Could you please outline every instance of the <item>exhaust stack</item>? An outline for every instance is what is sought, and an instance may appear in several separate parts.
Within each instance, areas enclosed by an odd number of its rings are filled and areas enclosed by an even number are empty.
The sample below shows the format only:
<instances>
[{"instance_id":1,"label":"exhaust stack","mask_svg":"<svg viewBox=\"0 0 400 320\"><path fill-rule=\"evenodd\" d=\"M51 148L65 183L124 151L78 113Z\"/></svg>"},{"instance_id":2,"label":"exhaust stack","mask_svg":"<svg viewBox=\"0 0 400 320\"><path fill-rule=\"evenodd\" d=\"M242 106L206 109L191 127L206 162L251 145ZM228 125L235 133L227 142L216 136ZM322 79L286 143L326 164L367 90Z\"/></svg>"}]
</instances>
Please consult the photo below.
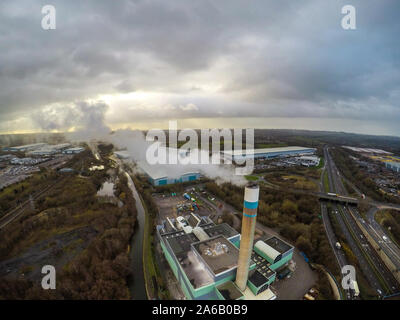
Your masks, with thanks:
<instances>
[{"instance_id":1,"label":"exhaust stack","mask_svg":"<svg viewBox=\"0 0 400 320\"><path fill-rule=\"evenodd\" d=\"M241 235L240 247L238 265L236 277L236 284L241 291L245 291L247 283L248 277L249 267L253 244L256 220L258 203L259 195L259 186L256 184L250 184L245 187L244 198L244 205L242 222Z\"/></svg>"}]
</instances>

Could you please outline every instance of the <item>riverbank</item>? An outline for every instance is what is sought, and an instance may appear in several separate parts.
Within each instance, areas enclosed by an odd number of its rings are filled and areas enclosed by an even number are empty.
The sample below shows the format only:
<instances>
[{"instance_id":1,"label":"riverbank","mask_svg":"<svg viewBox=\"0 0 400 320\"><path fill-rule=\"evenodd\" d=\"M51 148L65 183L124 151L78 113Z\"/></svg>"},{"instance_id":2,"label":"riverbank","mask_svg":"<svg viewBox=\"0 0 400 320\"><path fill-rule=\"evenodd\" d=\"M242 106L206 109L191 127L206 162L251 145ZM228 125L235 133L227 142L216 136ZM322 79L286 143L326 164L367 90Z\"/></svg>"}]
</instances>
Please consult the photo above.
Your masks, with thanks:
<instances>
[{"instance_id":1,"label":"riverbank","mask_svg":"<svg viewBox=\"0 0 400 320\"><path fill-rule=\"evenodd\" d=\"M131 263L131 267L133 275L133 279L129 285L130 295L131 299L140 300L146 300L147 298L145 282L144 275L143 260L143 245L142 245L144 237L145 221L145 211L140 198L133 181L129 174L126 172L124 172L128 180L128 185L132 192L134 198L137 211L137 227L133 236L130 242L130 251L129 256Z\"/></svg>"},{"instance_id":2,"label":"riverbank","mask_svg":"<svg viewBox=\"0 0 400 320\"><path fill-rule=\"evenodd\" d=\"M144 282L147 298L148 300L162 299L160 300L169 299L169 293L164 284L162 276L155 260L155 240L154 236L155 234L153 226L154 224L154 219L150 213L144 200L141 193L146 191L139 187L138 196L144 211L144 226L143 245L142 252L143 250L142 261L144 277ZM135 177L133 178L137 185L141 185Z\"/></svg>"}]
</instances>

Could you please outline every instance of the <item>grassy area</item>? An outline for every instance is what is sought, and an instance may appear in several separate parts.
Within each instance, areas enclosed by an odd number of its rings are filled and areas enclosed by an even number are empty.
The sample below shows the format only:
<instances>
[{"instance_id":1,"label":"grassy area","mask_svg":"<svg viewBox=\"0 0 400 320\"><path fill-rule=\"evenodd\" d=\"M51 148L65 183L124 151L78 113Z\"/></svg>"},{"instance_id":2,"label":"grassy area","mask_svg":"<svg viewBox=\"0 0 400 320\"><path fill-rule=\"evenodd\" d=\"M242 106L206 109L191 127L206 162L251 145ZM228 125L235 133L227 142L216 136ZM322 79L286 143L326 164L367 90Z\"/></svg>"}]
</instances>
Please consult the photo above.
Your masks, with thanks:
<instances>
[{"instance_id":1,"label":"grassy area","mask_svg":"<svg viewBox=\"0 0 400 320\"><path fill-rule=\"evenodd\" d=\"M285 175L287 176L282 176L283 179L286 180L293 182L293 187L297 188L297 189L316 190L317 190L317 186L314 182L309 180L305 177L296 175Z\"/></svg>"},{"instance_id":2,"label":"grassy area","mask_svg":"<svg viewBox=\"0 0 400 320\"><path fill-rule=\"evenodd\" d=\"M259 180L259 177L255 175L247 175L245 176L246 180L251 181L255 181Z\"/></svg>"},{"instance_id":3,"label":"grassy area","mask_svg":"<svg viewBox=\"0 0 400 320\"><path fill-rule=\"evenodd\" d=\"M329 182L328 173L326 170L323 175L323 183L325 191L325 192L329 192L331 191L329 187Z\"/></svg>"},{"instance_id":4,"label":"grassy area","mask_svg":"<svg viewBox=\"0 0 400 320\"><path fill-rule=\"evenodd\" d=\"M390 211L386 210L381 210L376 213L375 218L378 223L383 227L390 238L395 244L399 246L400 240L400 224L398 221L400 221L399 217L396 215L399 215L400 213L396 212L395 211L392 215ZM397 221L396 220L397 217Z\"/></svg>"},{"instance_id":5,"label":"grassy area","mask_svg":"<svg viewBox=\"0 0 400 320\"><path fill-rule=\"evenodd\" d=\"M155 251L154 244L155 242L153 228L154 222L154 218L149 212L146 202L143 200L141 194L140 196L145 212L145 222L144 226L143 247L143 267L146 289L148 299L170 299L169 292L163 282L160 270L158 268L154 257ZM138 180L134 179L136 181Z\"/></svg>"},{"instance_id":6,"label":"grassy area","mask_svg":"<svg viewBox=\"0 0 400 320\"><path fill-rule=\"evenodd\" d=\"M288 145L284 143L278 143L272 144L274 143L269 144L261 143L257 143L259 144L255 144L255 148L272 148L285 147Z\"/></svg>"},{"instance_id":7,"label":"grassy area","mask_svg":"<svg viewBox=\"0 0 400 320\"><path fill-rule=\"evenodd\" d=\"M57 179L57 175L52 171L41 170L41 172L35 173L27 179L21 182L14 184L3 189L0 193L0 216L16 206L17 204L29 199L29 196L43 189Z\"/></svg>"},{"instance_id":8,"label":"grassy area","mask_svg":"<svg viewBox=\"0 0 400 320\"><path fill-rule=\"evenodd\" d=\"M307 177L305 176L294 174L289 174L285 173L283 174L277 174L270 177L269 180L271 183L279 185L296 189L311 190L315 190L315 192L318 188L317 184L313 181Z\"/></svg>"},{"instance_id":9,"label":"grassy area","mask_svg":"<svg viewBox=\"0 0 400 320\"><path fill-rule=\"evenodd\" d=\"M313 169L319 169L323 168L325 160L323 156L320 157L320 162L318 166L312 167L310 168Z\"/></svg>"},{"instance_id":10,"label":"grassy area","mask_svg":"<svg viewBox=\"0 0 400 320\"><path fill-rule=\"evenodd\" d=\"M145 209L145 221L143 241L143 261L144 273L146 288L147 295L149 299L154 299L156 292L156 288L154 288L152 280L156 275L156 269L154 264L152 251L151 246L153 239L151 232L151 223L150 223L152 219L147 210L146 205L142 200L143 205Z\"/></svg>"},{"instance_id":11,"label":"grassy area","mask_svg":"<svg viewBox=\"0 0 400 320\"><path fill-rule=\"evenodd\" d=\"M127 281L130 274L129 258L126 252L136 221L136 211L134 197L128 192L129 188L125 177L113 172L102 171L88 172L84 180L75 174L61 176L55 172L48 171L48 179L62 177L44 195L36 200L33 208L26 209L18 220L5 229L0 230L0 260L19 257L26 252L33 257L29 263L35 271L41 268L41 259L55 261L59 268L57 272L57 290L48 293L40 289L40 285L30 275L36 272L26 272L23 281L11 279L9 283L0 283L0 298L19 299L39 299L43 298L60 299L129 299ZM106 180L111 178L111 174L116 181L114 189L116 195L126 194L121 206L100 201L96 192ZM90 164L93 158L89 152L74 161L83 160ZM18 259L15 268L25 267L22 263L28 264L27 259L20 263ZM40 188L41 179L39 177L36 184L28 188ZM17 193L18 199L23 195L27 187ZM10 290L9 285L15 286L16 289ZM20 290L17 286L24 286L25 290ZM80 166L72 161L71 166ZM54 250L43 250L54 246ZM40 256L39 261L34 257Z\"/></svg>"}]
</instances>

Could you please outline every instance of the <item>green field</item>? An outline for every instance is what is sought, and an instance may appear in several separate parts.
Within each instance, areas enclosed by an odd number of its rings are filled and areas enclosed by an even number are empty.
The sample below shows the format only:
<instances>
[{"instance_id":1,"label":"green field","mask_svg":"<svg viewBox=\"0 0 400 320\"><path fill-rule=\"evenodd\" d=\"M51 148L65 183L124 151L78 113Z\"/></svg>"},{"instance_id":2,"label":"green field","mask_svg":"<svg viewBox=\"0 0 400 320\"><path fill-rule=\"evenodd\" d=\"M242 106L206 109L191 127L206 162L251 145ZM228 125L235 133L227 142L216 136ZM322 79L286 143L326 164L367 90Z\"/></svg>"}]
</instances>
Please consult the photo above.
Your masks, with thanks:
<instances>
[{"instance_id":1,"label":"green field","mask_svg":"<svg viewBox=\"0 0 400 320\"><path fill-rule=\"evenodd\" d=\"M255 147L256 148L272 148L285 147L288 145L285 143L275 143L277 144L271 143L272 144L259 143L257 144L256 142Z\"/></svg>"},{"instance_id":2,"label":"green field","mask_svg":"<svg viewBox=\"0 0 400 320\"><path fill-rule=\"evenodd\" d=\"M259 180L259 177L255 175L249 175L245 176L246 180L251 181L255 181Z\"/></svg>"}]
</instances>

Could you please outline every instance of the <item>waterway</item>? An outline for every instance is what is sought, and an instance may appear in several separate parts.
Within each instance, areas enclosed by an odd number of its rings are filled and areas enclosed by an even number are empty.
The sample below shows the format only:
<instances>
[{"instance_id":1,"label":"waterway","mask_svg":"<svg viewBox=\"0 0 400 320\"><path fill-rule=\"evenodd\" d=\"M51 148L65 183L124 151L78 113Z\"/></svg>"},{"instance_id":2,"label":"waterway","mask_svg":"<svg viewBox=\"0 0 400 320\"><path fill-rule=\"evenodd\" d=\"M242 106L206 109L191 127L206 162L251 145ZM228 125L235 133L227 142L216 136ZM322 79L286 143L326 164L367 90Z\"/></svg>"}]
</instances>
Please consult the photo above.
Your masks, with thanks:
<instances>
[{"instance_id":1,"label":"waterway","mask_svg":"<svg viewBox=\"0 0 400 320\"><path fill-rule=\"evenodd\" d=\"M132 191L133 196L136 202L137 216L137 221L134 234L132 238L130 243L131 249L129 254L131 263L131 268L133 276L132 280L129 284L129 288L132 299L139 300L146 300L147 298L143 269L143 241L145 218L145 211L143 206L139 195L135 187L134 183L128 173L124 172L128 180L128 185Z\"/></svg>"},{"instance_id":2,"label":"waterway","mask_svg":"<svg viewBox=\"0 0 400 320\"><path fill-rule=\"evenodd\" d=\"M105 181L100 189L97 193L98 196L106 196L113 197L114 195L114 183L109 181Z\"/></svg>"}]
</instances>

